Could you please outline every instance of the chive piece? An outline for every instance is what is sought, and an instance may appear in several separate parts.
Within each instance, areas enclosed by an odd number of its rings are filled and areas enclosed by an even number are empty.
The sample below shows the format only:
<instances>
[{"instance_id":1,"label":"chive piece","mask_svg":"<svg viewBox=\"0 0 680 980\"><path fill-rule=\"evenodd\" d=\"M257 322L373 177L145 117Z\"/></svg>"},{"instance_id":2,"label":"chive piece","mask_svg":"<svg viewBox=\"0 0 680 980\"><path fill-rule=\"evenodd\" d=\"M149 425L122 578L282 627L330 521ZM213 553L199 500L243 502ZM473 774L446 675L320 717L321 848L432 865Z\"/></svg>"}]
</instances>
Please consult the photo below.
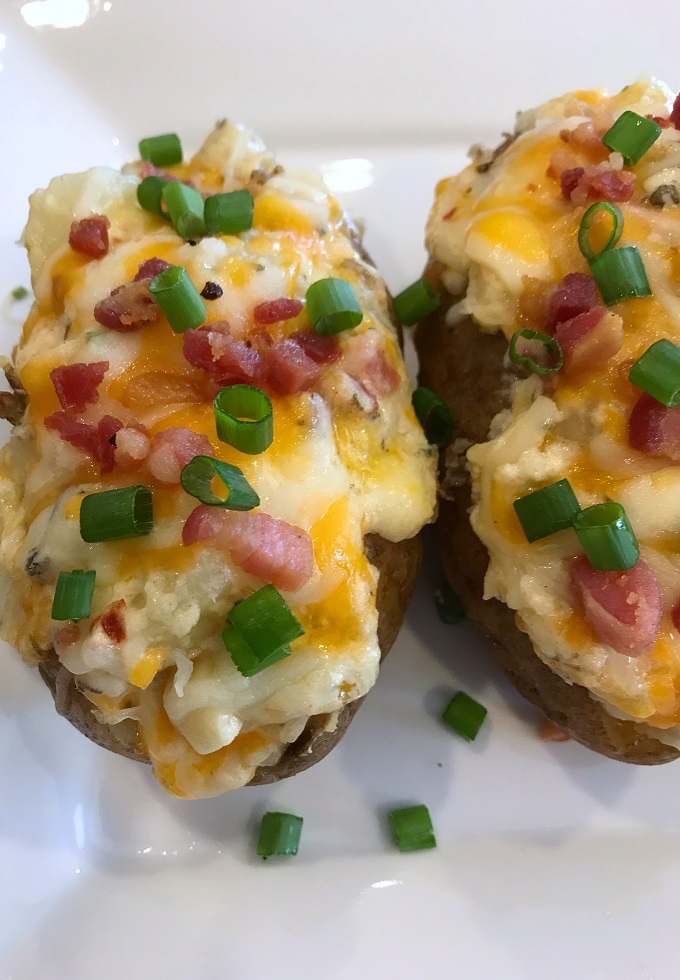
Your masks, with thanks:
<instances>
[{"instance_id":1,"label":"chive piece","mask_svg":"<svg viewBox=\"0 0 680 980\"><path fill-rule=\"evenodd\" d=\"M459 735L469 741L474 741L487 715L487 709L464 692L460 691L454 695L442 716L442 720Z\"/></svg>"},{"instance_id":2,"label":"chive piece","mask_svg":"<svg viewBox=\"0 0 680 980\"><path fill-rule=\"evenodd\" d=\"M258 388L253 386L239 384L229 386L221 390L213 400L217 433L220 440L249 455L257 455L263 452L273 443L273 406L268 396Z\"/></svg>"},{"instance_id":3,"label":"chive piece","mask_svg":"<svg viewBox=\"0 0 680 980\"><path fill-rule=\"evenodd\" d=\"M170 182L164 178L156 175L152 175L143 179L137 187L137 200L141 207L147 211L163 218L168 218L168 213L162 208L163 192L164 189Z\"/></svg>"},{"instance_id":4,"label":"chive piece","mask_svg":"<svg viewBox=\"0 0 680 980\"><path fill-rule=\"evenodd\" d=\"M206 505L247 512L260 504L260 498L247 481L242 471L237 467L209 456L197 455L182 470L180 480L185 491ZM212 487L215 476L220 479L228 491L226 499L218 496L214 493Z\"/></svg>"},{"instance_id":5,"label":"chive piece","mask_svg":"<svg viewBox=\"0 0 680 980\"><path fill-rule=\"evenodd\" d=\"M528 541L531 543L551 535L572 526L574 517L580 510L580 506L568 479L563 479L515 500L513 505Z\"/></svg>"},{"instance_id":6,"label":"chive piece","mask_svg":"<svg viewBox=\"0 0 680 980\"><path fill-rule=\"evenodd\" d=\"M413 806L395 810L388 815L395 842L401 852L408 852L436 847L436 841L429 812L425 805L421 804Z\"/></svg>"},{"instance_id":7,"label":"chive piece","mask_svg":"<svg viewBox=\"0 0 680 980\"><path fill-rule=\"evenodd\" d=\"M12 302L19 302L23 300L29 296L29 290L25 287L21 285L14 288L11 292L10 297Z\"/></svg>"},{"instance_id":8,"label":"chive piece","mask_svg":"<svg viewBox=\"0 0 680 980\"><path fill-rule=\"evenodd\" d=\"M52 619L62 621L66 620L77 621L90 618L96 575L95 571L74 570L69 572L63 571L59 574L54 597L51 616Z\"/></svg>"},{"instance_id":9,"label":"chive piece","mask_svg":"<svg viewBox=\"0 0 680 980\"><path fill-rule=\"evenodd\" d=\"M181 266L171 266L152 279L149 288L151 293L167 319L173 331L179 333L202 326L207 317L207 308L204 301L185 268Z\"/></svg>"},{"instance_id":10,"label":"chive piece","mask_svg":"<svg viewBox=\"0 0 680 980\"><path fill-rule=\"evenodd\" d=\"M142 139L139 143L139 151L141 159L160 167L171 166L182 162L183 154L180 139L176 134L170 133Z\"/></svg>"},{"instance_id":11,"label":"chive piece","mask_svg":"<svg viewBox=\"0 0 680 980\"><path fill-rule=\"evenodd\" d=\"M273 585L267 585L233 607L228 617L228 624L222 635L223 641L239 671L245 676L252 676L289 655L291 651L289 645L291 641L304 634L304 630L286 602Z\"/></svg>"},{"instance_id":12,"label":"chive piece","mask_svg":"<svg viewBox=\"0 0 680 980\"><path fill-rule=\"evenodd\" d=\"M510 361L517 365L525 367L531 372L543 376L554 374L562 368L564 361L564 354L561 346L555 338L543 333L526 328L522 328L514 333L510 341L508 354ZM546 356L549 354L553 356L555 362L550 366L542 365L530 355L522 355L516 350L519 339L523 339L540 343Z\"/></svg>"},{"instance_id":13,"label":"chive piece","mask_svg":"<svg viewBox=\"0 0 680 980\"><path fill-rule=\"evenodd\" d=\"M624 225L624 218L620 208L608 202L600 201L590 206L583 215L578 234L578 243L582 254L589 262L596 257L614 248L622 236ZM608 214L613 220L612 230L609 238L602 249L597 254L592 248L590 242L590 231L593 221L600 215Z\"/></svg>"},{"instance_id":14,"label":"chive piece","mask_svg":"<svg viewBox=\"0 0 680 980\"><path fill-rule=\"evenodd\" d=\"M455 624L461 621L465 616L464 609L460 598L456 592L455 593L447 581L434 592L434 602L440 619L443 623L450 624Z\"/></svg>"},{"instance_id":15,"label":"chive piece","mask_svg":"<svg viewBox=\"0 0 680 980\"><path fill-rule=\"evenodd\" d=\"M406 288L395 297L393 303L396 317L404 326L413 326L435 310L441 305L440 298L430 283L425 279L421 278Z\"/></svg>"},{"instance_id":16,"label":"chive piece","mask_svg":"<svg viewBox=\"0 0 680 980\"><path fill-rule=\"evenodd\" d=\"M266 812L262 819L257 847L257 854L262 857L290 855L297 855L303 823L303 818L288 813L276 812Z\"/></svg>"},{"instance_id":17,"label":"chive piece","mask_svg":"<svg viewBox=\"0 0 680 980\"><path fill-rule=\"evenodd\" d=\"M640 557L640 549L635 535L622 505L612 502L608 502L587 507L574 517L573 526L591 564L596 569L604 571L624 571L633 567Z\"/></svg>"},{"instance_id":18,"label":"chive piece","mask_svg":"<svg viewBox=\"0 0 680 980\"><path fill-rule=\"evenodd\" d=\"M589 261L590 267L599 287L604 303L609 306L627 299L650 296L652 292L641 255L636 246L626 246L602 252Z\"/></svg>"},{"instance_id":19,"label":"chive piece","mask_svg":"<svg viewBox=\"0 0 680 980\"><path fill-rule=\"evenodd\" d=\"M254 198L250 191L244 189L233 192L213 195L205 200L205 223L207 235L213 236L217 234L234 235L251 229L253 225L254 211Z\"/></svg>"},{"instance_id":20,"label":"chive piece","mask_svg":"<svg viewBox=\"0 0 680 980\"><path fill-rule=\"evenodd\" d=\"M345 280L337 278L326 278L313 283L308 289L306 295L306 303L307 313L318 335L332 335L358 326L363 321L363 313L353 286Z\"/></svg>"},{"instance_id":21,"label":"chive piece","mask_svg":"<svg viewBox=\"0 0 680 980\"><path fill-rule=\"evenodd\" d=\"M80 530L82 539L88 543L121 540L149 534L154 527L152 494L148 487L142 486L133 486L85 495L83 499L80 512Z\"/></svg>"},{"instance_id":22,"label":"chive piece","mask_svg":"<svg viewBox=\"0 0 680 980\"><path fill-rule=\"evenodd\" d=\"M450 410L444 401L428 388L422 386L415 389L412 396L412 404L416 415L422 427L429 444L442 448L450 442L453 433L454 425Z\"/></svg>"},{"instance_id":23,"label":"chive piece","mask_svg":"<svg viewBox=\"0 0 680 980\"><path fill-rule=\"evenodd\" d=\"M665 338L652 344L630 369L628 377L630 382L649 394L664 405L670 408L680 407L680 347Z\"/></svg>"},{"instance_id":24,"label":"chive piece","mask_svg":"<svg viewBox=\"0 0 680 980\"><path fill-rule=\"evenodd\" d=\"M663 128L653 120L629 110L623 112L613 125L602 137L602 142L612 151L621 153L627 166L636 164L660 136Z\"/></svg>"},{"instance_id":25,"label":"chive piece","mask_svg":"<svg viewBox=\"0 0 680 980\"><path fill-rule=\"evenodd\" d=\"M194 239L202 237L205 233L204 210L204 203L203 198L199 191L182 182L174 181L168 181L163 188L162 197L167 207L168 213L175 229L179 236L186 239Z\"/></svg>"}]
</instances>

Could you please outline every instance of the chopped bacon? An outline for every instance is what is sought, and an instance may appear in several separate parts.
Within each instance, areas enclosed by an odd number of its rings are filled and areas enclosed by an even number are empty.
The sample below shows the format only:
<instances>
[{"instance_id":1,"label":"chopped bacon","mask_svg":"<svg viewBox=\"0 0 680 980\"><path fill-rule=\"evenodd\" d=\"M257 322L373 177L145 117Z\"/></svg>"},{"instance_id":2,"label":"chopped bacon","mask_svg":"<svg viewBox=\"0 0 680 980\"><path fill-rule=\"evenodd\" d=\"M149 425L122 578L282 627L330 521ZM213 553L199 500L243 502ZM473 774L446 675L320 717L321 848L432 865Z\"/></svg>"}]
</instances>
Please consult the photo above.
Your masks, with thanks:
<instances>
[{"instance_id":1,"label":"chopped bacon","mask_svg":"<svg viewBox=\"0 0 680 980\"><path fill-rule=\"evenodd\" d=\"M101 464L101 471L104 475L113 469L115 461L115 442L114 437L124 424L118 419L107 415L100 419L97 425L86 423L72 418L67 412L61 411L45 418L44 426L49 430L58 432L62 439L75 447L89 454Z\"/></svg>"},{"instance_id":2,"label":"chopped bacon","mask_svg":"<svg viewBox=\"0 0 680 980\"><path fill-rule=\"evenodd\" d=\"M597 285L594 277L583 273L570 273L555 287L549 297L546 327L552 333L557 324L571 319L597 305L598 301Z\"/></svg>"},{"instance_id":3,"label":"chopped bacon","mask_svg":"<svg viewBox=\"0 0 680 980\"><path fill-rule=\"evenodd\" d=\"M144 280L128 283L114 289L109 296L97 303L94 310L94 317L97 322L106 327L115 331L124 333L136 331L147 323L155 320L160 312L149 290L149 281Z\"/></svg>"},{"instance_id":4,"label":"chopped bacon","mask_svg":"<svg viewBox=\"0 0 680 980\"><path fill-rule=\"evenodd\" d=\"M58 367L53 369L50 376L61 405L64 410L79 413L84 411L87 405L96 403L99 398L98 387L101 383L109 366L109 361L89 363L79 363Z\"/></svg>"},{"instance_id":5,"label":"chopped bacon","mask_svg":"<svg viewBox=\"0 0 680 980\"><path fill-rule=\"evenodd\" d=\"M262 355L248 343L237 339L231 334L229 326L225 321L219 321L184 332L183 345L184 358L192 365L202 369L224 384L257 382L264 374Z\"/></svg>"},{"instance_id":6,"label":"chopped bacon","mask_svg":"<svg viewBox=\"0 0 680 980\"><path fill-rule=\"evenodd\" d=\"M171 264L158 257L153 257L141 263L133 281L137 282L145 280L152 279L159 274L169 268L171 268Z\"/></svg>"},{"instance_id":7,"label":"chopped bacon","mask_svg":"<svg viewBox=\"0 0 680 980\"><path fill-rule=\"evenodd\" d=\"M680 92L674 102L672 110L670 114L670 121L676 129L680 129Z\"/></svg>"},{"instance_id":8,"label":"chopped bacon","mask_svg":"<svg viewBox=\"0 0 680 980\"><path fill-rule=\"evenodd\" d=\"M575 167L563 171L560 175L560 181L562 194L565 199L570 200L572 195L585 176L585 167Z\"/></svg>"},{"instance_id":9,"label":"chopped bacon","mask_svg":"<svg viewBox=\"0 0 680 980\"><path fill-rule=\"evenodd\" d=\"M673 609L671 615L672 622L676 629L680 631L680 599Z\"/></svg>"},{"instance_id":10,"label":"chopped bacon","mask_svg":"<svg viewBox=\"0 0 680 980\"><path fill-rule=\"evenodd\" d=\"M589 152L605 151L605 147L602 141L602 134L596 128L592 120L580 124L572 130L562 130L560 133L561 140L566 143Z\"/></svg>"},{"instance_id":11,"label":"chopped bacon","mask_svg":"<svg viewBox=\"0 0 680 980\"><path fill-rule=\"evenodd\" d=\"M343 357L342 367L347 373L358 380L369 392L378 397L390 394L399 385L400 379L399 373L389 361L385 353L381 348L377 348L369 332L350 339Z\"/></svg>"},{"instance_id":12,"label":"chopped bacon","mask_svg":"<svg viewBox=\"0 0 680 980\"><path fill-rule=\"evenodd\" d=\"M541 739L548 742L565 742L570 740L570 736L553 722L547 719L541 725L539 734Z\"/></svg>"},{"instance_id":13,"label":"chopped bacon","mask_svg":"<svg viewBox=\"0 0 680 980\"><path fill-rule=\"evenodd\" d=\"M286 297L282 297L274 300L264 302L258 305L254 309L253 314L255 322L262 325L267 325L297 317L301 312L304 305L300 300Z\"/></svg>"},{"instance_id":14,"label":"chopped bacon","mask_svg":"<svg viewBox=\"0 0 680 980\"><path fill-rule=\"evenodd\" d=\"M594 306L588 311L578 314L570 320L559 322L555 329L555 337L563 349L565 361L564 370L568 374L587 368L591 368L604 363L616 354L623 346L623 322L620 316L601 306Z\"/></svg>"},{"instance_id":15,"label":"chopped bacon","mask_svg":"<svg viewBox=\"0 0 680 980\"><path fill-rule=\"evenodd\" d=\"M669 128L673 126L672 120L666 117L653 115L648 114L646 117L656 123L662 128Z\"/></svg>"},{"instance_id":16,"label":"chopped bacon","mask_svg":"<svg viewBox=\"0 0 680 980\"><path fill-rule=\"evenodd\" d=\"M184 525L183 541L186 546L198 541L212 541L216 547L227 552L235 563L245 571L282 590L294 592L303 586L311 577L314 567L313 543L309 533L298 527L260 512L250 513L231 511L200 505L192 513Z\"/></svg>"},{"instance_id":17,"label":"chopped bacon","mask_svg":"<svg viewBox=\"0 0 680 980\"><path fill-rule=\"evenodd\" d=\"M636 403L629 418L628 431L629 444L635 449L649 455L664 456L675 461L680 461L680 408L668 408L647 393L643 393Z\"/></svg>"},{"instance_id":18,"label":"chopped bacon","mask_svg":"<svg viewBox=\"0 0 680 980\"><path fill-rule=\"evenodd\" d=\"M311 358L299 344L290 339L273 345L268 350L265 357L266 380L269 387L273 392L283 395L295 393L312 388L322 373L322 366Z\"/></svg>"},{"instance_id":19,"label":"chopped bacon","mask_svg":"<svg viewBox=\"0 0 680 980\"><path fill-rule=\"evenodd\" d=\"M625 572L596 570L584 555L575 560L571 567L571 580L582 603L585 617L592 627L599 641L630 657L636 657L649 652L655 643L663 610L663 598L654 574L642 559L633 568Z\"/></svg>"},{"instance_id":20,"label":"chopped bacon","mask_svg":"<svg viewBox=\"0 0 680 980\"><path fill-rule=\"evenodd\" d=\"M614 202L625 202L631 200L635 191L635 176L631 172L616 170L608 166L600 165L596 167L579 167L563 170L560 175L560 180L562 196L576 205L583 205L589 197Z\"/></svg>"},{"instance_id":21,"label":"chopped bacon","mask_svg":"<svg viewBox=\"0 0 680 980\"><path fill-rule=\"evenodd\" d=\"M150 439L146 428L140 424L134 423L125 426L116 433L115 446L115 463L125 470L132 470L138 467L143 460L148 456L150 448Z\"/></svg>"},{"instance_id":22,"label":"chopped bacon","mask_svg":"<svg viewBox=\"0 0 680 980\"><path fill-rule=\"evenodd\" d=\"M213 448L207 436L183 427L171 427L154 435L147 459L147 466L152 476L161 483L179 484L182 470L197 455L213 455Z\"/></svg>"},{"instance_id":23,"label":"chopped bacon","mask_svg":"<svg viewBox=\"0 0 680 980\"><path fill-rule=\"evenodd\" d=\"M125 641L127 634L125 620L126 601L122 598L113 602L100 616L96 618L92 624L92 632L99 626L103 631L111 640L115 644L120 644Z\"/></svg>"},{"instance_id":24,"label":"chopped bacon","mask_svg":"<svg viewBox=\"0 0 680 980\"><path fill-rule=\"evenodd\" d=\"M98 421L97 430L99 442L97 457L101 464L101 473L104 474L111 472L115 464L115 456L116 442L115 437L118 431L123 428L123 423L118 419L108 415Z\"/></svg>"},{"instance_id":25,"label":"chopped bacon","mask_svg":"<svg viewBox=\"0 0 680 980\"><path fill-rule=\"evenodd\" d=\"M72 223L69 235L69 243L72 249L77 252L93 258L101 258L109 252L109 239L108 230L110 226L110 220L105 215L94 215Z\"/></svg>"},{"instance_id":26,"label":"chopped bacon","mask_svg":"<svg viewBox=\"0 0 680 980\"><path fill-rule=\"evenodd\" d=\"M331 336L320 335L313 333L296 332L291 334L289 339L301 347L308 357L319 364L330 364L336 361L341 355L341 350L338 342L335 337Z\"/></svg>"}]
</instances>

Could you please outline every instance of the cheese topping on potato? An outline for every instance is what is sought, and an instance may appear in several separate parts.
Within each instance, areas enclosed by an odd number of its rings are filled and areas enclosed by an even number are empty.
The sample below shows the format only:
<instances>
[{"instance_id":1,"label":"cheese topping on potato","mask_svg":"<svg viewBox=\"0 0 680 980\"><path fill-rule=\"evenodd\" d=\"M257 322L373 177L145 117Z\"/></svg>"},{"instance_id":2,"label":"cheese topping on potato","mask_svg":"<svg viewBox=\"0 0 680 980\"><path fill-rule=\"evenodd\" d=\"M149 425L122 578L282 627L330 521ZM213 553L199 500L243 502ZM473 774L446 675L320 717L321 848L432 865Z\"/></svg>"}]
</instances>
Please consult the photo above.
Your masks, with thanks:
<instances>
[{"instance_id":1,"label":"cheese topping on potato","mask_svg":"<svg viewBox=\"0 0 680 980\"><path fill-rule=\"evenodd\" d=\"M56 179L32 197L26 236L36 298L13 363L29 407L0 458L2 635L33 665L54 649L104 723L134 719L158 777L168 791L187 798L213 795L248 783L257 767L274 764L315 714L333 716L372 687L379 667L375 570L364 555L363 536L374 533L396 542L413 536L433 517L435 456L416 420L385 286L360 249L358 234L319 178L284 172L257 137L238 126L220 124L193 159L161 171L150 164L133 164L122 173L101 168ZM165 218L143 209L136 199L141 177L183 180L206 195L248 189L255 198L251 230L184 241ZM274 583L305 630L286 658L250 677L240 673L221 639L231 609L266 583ZM151 488L155 523L150 535L88 544L81 535L80 510L85 494L138 485ZM264 389L273 402L274 438L270 448L252 456L217 437L213 397L233 382ZM202 505L179 484L182 467L199 454L239 467L261 502L247 513ZM331 337L315 334L303 304L309 285L330 276L351 283L364 315L360 325ZM207 323L176 334L150 295L149 282L167 265L182 266L206 299ZM76 623L52 620L52 606L59 573L77 569L97 571L91 616Z\"/></svg>"},{"instance_id":2,"label":"cheese topping on potato","mask_svg":"<svg viewBox=\"0 0 680 980\"><path fill-rule=\"evenodd\" d=\"M493 155L477 151L473 163L461 175L440 182L427 228L428 249L455 301L448 315L451 330L462 317L472 316L484 332L502 330L509 339L523 327L559 340L565 359L563 369L545 376L529 375L507 361L509 381L514 379L512 407L493 420L488 442L470 447L467 456L473 479L472 525L490 553L484 596L498 598L517 611L517 625L529 634L539 655L565 679L586 686L613 714L650 725L656 736L677 743L680 732L680 638L680 410L665 406L628 379L631 366L659 339L680 345L680 105L661 84L640 82L611 97L600 91L575 92L519 116L515 134ZM623 506L640 546L640 560L629 570L597 572L586 560L576 534L570 527L529 544L513 505L518 498L563 479L569 480L581 508L613 500ZM652 294L615 303L607 308L579 244L579 231L586 209L598 200L613 203L623 215L623 235L616 247L638 247ZM628 164L601 139L626 110L660 125L660 134L637 162ZM598 219L592 230L593 251L602 249L611 226Z\"/></svg>"}]
</instances>

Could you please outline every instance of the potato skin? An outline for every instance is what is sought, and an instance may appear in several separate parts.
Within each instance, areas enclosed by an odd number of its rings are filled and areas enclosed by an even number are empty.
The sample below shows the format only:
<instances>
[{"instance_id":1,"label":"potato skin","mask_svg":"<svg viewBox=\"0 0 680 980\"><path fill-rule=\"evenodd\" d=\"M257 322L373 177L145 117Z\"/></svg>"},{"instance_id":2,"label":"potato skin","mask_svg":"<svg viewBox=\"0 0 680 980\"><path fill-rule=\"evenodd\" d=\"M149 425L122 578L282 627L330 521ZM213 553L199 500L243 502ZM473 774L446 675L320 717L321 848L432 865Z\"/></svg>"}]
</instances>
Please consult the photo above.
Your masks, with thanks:
<instances>
[{"instance_id":1,"label":"potato skin","mask_svg":"<svg viewBox=\"0 0 680 980\"><path fill-rule=\"evenodd\" d=\"M468 614L492 641L493 654L519 692L572 738L603 755L626 762L650 765L671 761L679 756L679 751L644 733L635 722L615 719L583 687L563 680L536 655L530 638L515 626L515 612L498 600L483 600L483 586L489 555L470 525L471 486L464 458L455 459L450 448L448 455L442 453L440 465L440 503L435 532L446 576L454 590L459 593ZM451 300L419 325L415 340L420 359L420 383L432 389L449 405L456 425L454 437L468 440L465 447L486 440L492 418L508 405L511 377L503 367L508 344L503 334L482 332L470 317L449 328L445 321ZM432 264L426 274L431 281L439 281L438 269Z\"/></svg>"}]
</instances>

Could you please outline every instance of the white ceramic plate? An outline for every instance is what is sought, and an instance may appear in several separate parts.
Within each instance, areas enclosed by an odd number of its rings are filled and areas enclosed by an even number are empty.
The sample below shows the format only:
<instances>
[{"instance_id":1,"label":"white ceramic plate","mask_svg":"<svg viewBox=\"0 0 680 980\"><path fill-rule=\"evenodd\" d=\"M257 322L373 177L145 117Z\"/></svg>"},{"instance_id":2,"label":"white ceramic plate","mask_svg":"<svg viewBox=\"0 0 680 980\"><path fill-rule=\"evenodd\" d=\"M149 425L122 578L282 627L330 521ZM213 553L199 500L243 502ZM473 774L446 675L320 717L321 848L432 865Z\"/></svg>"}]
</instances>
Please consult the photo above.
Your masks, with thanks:
<instances>
[{"instance_id":1,"label":"white ceramic plate","mask_svg":"<svg viewBox=\"0 0 680 980\"><path fill-rule=\"evenodd\" d=\"M374 691L337 750L324 763L291 781L192 804L165 798L146 770L92 746L54 713L47 691L10 650L3 649L0 676L0 975L3 980L150 978L281 978L410 977L520 980L626 978L662 980L679 976L672 915L678 902L680 768L638 769L603 760L572 743L546 746L537 738L538 716L513 693L490 662L487 648L468 625L446 628L437 621L430 596L439 573L432 562L424 573L404 631ZM615 87L652 70L677 88L679 8L668 0L649 8L575 0L544 5L484 0L468 5L439 0L251 3L152 0L2 0L0 7L0 117L3 133L0 167L0 298L28 278L25 260L14 244L25 220L27 194L57 173L126 160L140 136L175 128L193 145L225 113L258 127L287 162L320 164L353 210L368 221L368 245L395 290L417 275L423 262L422 229L436 179L462 165L465 144L481 138L492 142L516 110L571 88L603 84ZM261 812L274 808L300 813L306 821L297 859L263 863L253 856L254 835ZM386 812L395 805L423 801L431 808L438 849L408 856L395 851L386 832ZM487 705L491 718L475 744L465 744L443 729L437 717L451 692L462 687ZM5 316L1 348L8 351L19 328Z\"/></svg>"}]
</instances>

